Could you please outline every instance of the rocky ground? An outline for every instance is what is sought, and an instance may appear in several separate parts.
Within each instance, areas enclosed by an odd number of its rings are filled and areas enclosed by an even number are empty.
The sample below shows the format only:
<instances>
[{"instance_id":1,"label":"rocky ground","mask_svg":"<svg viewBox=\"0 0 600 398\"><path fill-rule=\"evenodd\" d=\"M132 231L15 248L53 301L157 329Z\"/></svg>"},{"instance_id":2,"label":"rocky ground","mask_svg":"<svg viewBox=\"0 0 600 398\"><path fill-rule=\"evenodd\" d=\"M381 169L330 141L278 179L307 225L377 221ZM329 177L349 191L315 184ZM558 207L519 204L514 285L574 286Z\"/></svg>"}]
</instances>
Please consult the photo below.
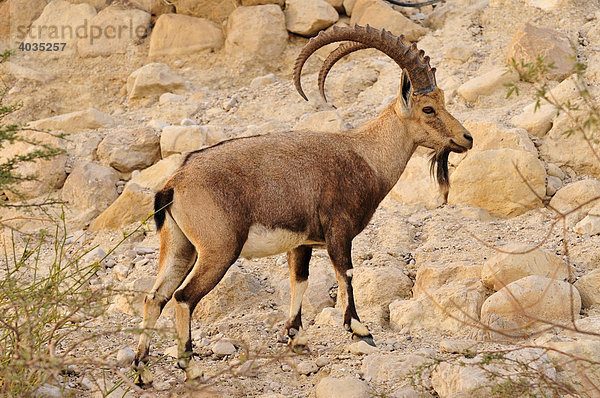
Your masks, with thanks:
<instances>
[{"instance_id":1,"label":"rocky ground","mask_svg":"<svg viewBox=\"0 0 600 398\"><path fill-rule=\"evenodd\" d=\"M600 82L599 1L555 0L451 0L435 8L392 8L381 0L333 1L242 1L244 7L228 9L229 2L209 1L206 9L183 0L162 8L153 3L152 14L101 1L48 2L39 0L15 15L34 27L60 20L64 25L88 18L102 26L126 17L153 28L148 36L136 40L102 41L90 46L83 40L68 40L67 52L57 57L18 53L0 72L9 91L4 102L23 104L7 121L69 134L63 139L31 134L65 149L67 154L23 169L40 177L22 188L32 204L48 197L66 201L67 243L91 251L81 259L85 264L102 259L101 269L90 282L92 289L116 291L107 311L70 340L83 340L89 330L135 328L139 324L144 292L152 286L157 270L158 240L153 223L138 231L105 258L118 241L152 211L153 194L179 165L184 153L231 137L297 129L346 130L374 117L397 95L400 72L394 63L373 49L350 55L332 70L326 86L330 105L319 99L316 84L320 62L329 52L320 50L305 68L303 83L310 102L302 100L291 83L292 63L307 39L334 24L366 23L405 34L431 57L449 109L474 136L474 148L465 155L451 155L451 189L447 205L430 178L426 150L418 150L399 182L353 245L354 283L358 312L374 335L377 348L354 343L343 329L339 310L335 308L336 281L325 251L315 251L302 312L310 351L298 356L276 341L290 304L286 256L238 261L196 309L192 333L206 396L314 397L425 396L600 396L599 336L566 330L564 326L598 334L600 322L600 205L588 201L600 196L600 165L581 134L564 135L570 116L547 105L534 112L535 86L507 70L507 57L534 60L539 53L556 62L547 85L558 102L579 102L581 88L597 98ZM143 393L159 396L177 396L190 391L174 361L173 310L167 305L151 348L154 384ZM127 371L137 334L121 332L79 344L74 357L103 357ZM76 371L60 383L77 396L98 396L100 373ZM10 221L10 226L29 233L48 225L30 217ZM578 88L569 56L589 66L581 76L587 86ZM3 147L3 157L30 149L20 146ZM2 220L23 214L16 209L2 209ZM110 396L139 396L121 386ZM507 98L507 83L517 85L520 95ZM576 208L562 223L555 210L566 212ZM54 254L49 246L41 254L49 262ZM102 388L118 380L112 373ZM56 215L63 209L55 206L47 210ZM0 2L0 15L11 7ZM4 200L19 201L6 191Z\"/></svg>"}]
</instances>

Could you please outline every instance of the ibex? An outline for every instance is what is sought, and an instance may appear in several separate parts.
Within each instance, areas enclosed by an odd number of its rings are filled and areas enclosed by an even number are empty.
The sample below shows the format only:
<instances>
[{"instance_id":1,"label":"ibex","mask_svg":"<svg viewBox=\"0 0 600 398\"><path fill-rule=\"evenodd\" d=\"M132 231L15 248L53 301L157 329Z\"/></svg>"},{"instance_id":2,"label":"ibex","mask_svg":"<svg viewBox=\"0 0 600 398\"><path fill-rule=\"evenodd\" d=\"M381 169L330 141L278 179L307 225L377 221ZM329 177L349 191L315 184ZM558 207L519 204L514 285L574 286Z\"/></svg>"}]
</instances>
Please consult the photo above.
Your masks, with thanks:
<instances>
[{"instance_id":1,"label":"ibex","mask_svg":"<svg viewBox=\"0 0 600 398\"><path fill-rule=\"evenodd\" d=\"M339 289L338 299L343 309L343 324L353 337L374 345L372 336L357 314L353 297L351 251L353 238L366 227L379 204L397 182L416 147L422 146L432 149L431 169L443 191L447 193L449 185L447 160L450 152L463 152L473 147L472 135L446 110L443 91L437 87L434 72L423 52L404 38L369 27L335 27L310 40L300 53L295 65L294 78L297 90L306 99L300 84L301 68L312 53L330 43L348 41L352 44L342 44L325 63L320 87L333 63L350 52L365 48L375 48L386 54L403 69L399 95L383 111L380 116L352 130L333 133L306 131L267 134L228 140L189 154L181 166L155 196L155 220L160 236L159 276L145 300L142 329L152 328L168 300L174 298L179 350L179 366L185 370L192 354L191 331L191 316L198 302L215 287L238 257L255 258L287 252L291 286L290 310L284 331L292 343L302 326L301 315L302 299L307 286L312 248L326 248L334 267ZM150 336L144 333L140 337L135 364L141 365L148 360Z\"/></svg>"}]
</instances>

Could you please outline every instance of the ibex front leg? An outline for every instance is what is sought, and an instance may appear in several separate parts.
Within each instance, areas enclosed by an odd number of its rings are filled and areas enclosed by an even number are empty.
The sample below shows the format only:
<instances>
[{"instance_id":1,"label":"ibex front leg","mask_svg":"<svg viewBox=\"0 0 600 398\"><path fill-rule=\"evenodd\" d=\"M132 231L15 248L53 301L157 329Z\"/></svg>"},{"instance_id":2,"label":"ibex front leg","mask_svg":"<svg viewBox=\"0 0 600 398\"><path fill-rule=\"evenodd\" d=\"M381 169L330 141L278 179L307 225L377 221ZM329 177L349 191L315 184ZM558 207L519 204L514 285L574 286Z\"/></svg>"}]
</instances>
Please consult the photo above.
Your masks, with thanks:
<instances>
[{"instance_id":1,"label":"ibex front leg","mask_svg":"<svg viewBox=\"0 0 600 398\"><path fill-rule=\"evenodd\" d=\"M301 312L303 296L308 286L309 264L312 252L312 248L307 246L301 246L292 250L287 253L288 263L290 274L291 295L289 317L285 324L284 332L284 336L293 347L300 349L304 348L306 343L299 334L302 328Z\"/></svg>"},{"instance_id":2,"label":"ibex front leg","mask_svg":"<svg viewBox=\"0 0 600 398\"><path fill-rule=\"evenodd\" d=\"M327 241L327 250L334 267L338 284L338 299L342 306L343 312L343 323L346 330L352 332L352 338L356 340L363 340L369 344L375 346L372 336L367 327L361 323L356 310L353 296L352 279L353 270L351 256L351 238L332 235Z\"/></svg>"}]
</instances>

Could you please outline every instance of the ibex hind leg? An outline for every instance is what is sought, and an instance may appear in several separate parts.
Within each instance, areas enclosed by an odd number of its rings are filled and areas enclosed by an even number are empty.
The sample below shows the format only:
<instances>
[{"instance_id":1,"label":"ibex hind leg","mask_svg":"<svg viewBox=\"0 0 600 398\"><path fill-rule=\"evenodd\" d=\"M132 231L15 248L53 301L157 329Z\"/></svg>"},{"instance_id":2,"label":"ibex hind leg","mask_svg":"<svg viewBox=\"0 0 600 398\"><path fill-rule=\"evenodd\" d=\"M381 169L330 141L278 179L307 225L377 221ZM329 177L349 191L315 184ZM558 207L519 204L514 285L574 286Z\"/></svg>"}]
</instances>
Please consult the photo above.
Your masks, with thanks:
<instances>
[{"instance_id":1,"label":"ibex hind leg","mask_svg":"<svg viewBox=\"0 0 600 398\"><path fill-rule=\"evenodd\" d=\"M192 314L199 301L214 288L223 277L228 269L236 260L241 249L236 243L228 244L220 241L218 245L197 245L198 256L192 269L181 285L175 292L173 296L175 300L176 326L179 341L178 348L178 366L186 371L192 356L191 323Z\"/></svg>"},{"instance_id":2,"label":"ibex hind leg","mask_svg":"<svg viewBox=\"0 0 600 398\"><path fill-rule=\"evenodd\" d=\"M334 267L338 284L338 297L343 309L343 322L345 329L351 332L353 340L362 340L366 342L370 345L375 346L373 338L367 327L359 320L354 301L352 283L353 271L351 257L351 238L343 236L338 236L332 235L327 240L327 250ZM345 228L341 228L337 230L345 230Z\"/></svg>"},{"instance_id":3,"label":"ibex hind leg","mask_svg":"<svg viewBox=\"0 0 600 398\"><path fill-rule=\"evenodd\" d=\"M302 329L301 311L303 296L308 286L309 264L312 252L312 248L308 246L301 246L291 250L287 254L290 277L291 293L289 317L285 324L282 340L286 341L292 346L295 351L302 351L306 349L306 344L305 337L301 335Z\"/></svg>"},{"instance_id":4,"label":"ibex hind leg","mask_svg":"<svg viewBox=\"0 0 600 398\"><path fill-rule=\"evenodd\" d=\"M160 231L160 248L158 274L153 287L150 292L146 295L144 307L143 318L141 325L142 334L140 336L135 359L135 365L138 369L148 360L150 340L150 329L154 327L165 305L171 298L176 289L180 286L194 263L196 252L194 247L171 217L166 215L165 222ZM149 380L139 380L139 384L148 384ZM149 376L148 371L145 376Z\"/></svg>"}]
</instances>

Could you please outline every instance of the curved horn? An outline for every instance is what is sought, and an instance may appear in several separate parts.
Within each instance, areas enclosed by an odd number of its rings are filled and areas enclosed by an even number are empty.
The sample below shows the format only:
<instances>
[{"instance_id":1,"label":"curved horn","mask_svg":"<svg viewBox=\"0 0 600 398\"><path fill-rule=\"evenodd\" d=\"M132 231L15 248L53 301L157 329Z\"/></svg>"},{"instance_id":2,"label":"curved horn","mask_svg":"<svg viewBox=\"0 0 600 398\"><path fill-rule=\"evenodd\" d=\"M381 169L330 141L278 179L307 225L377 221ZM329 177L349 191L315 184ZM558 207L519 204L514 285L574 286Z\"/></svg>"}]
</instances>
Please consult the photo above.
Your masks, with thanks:
<instances>
[{"instance_id":1,"label":"curved horn","mask_svg":"<svg viewBox=\"0 0 600 398\"><path fill-rule=\"evenodd\" d=\"M343 43L328 55L323 64L319 73L318 81L319 91L321 95L325 102L327 102L324 89L325 84L325 80L329 72L336 62L347 55L353 52L368 48L368 46L362 43L356 42L349 42L347 43Z\"/></svg>"},{"instance_id":2,"label":"curved horn","mask_svg":"<svg viewBox=\"0 0 600 398\"><path fill-rule=\"evenodd\" d=\"M294 71L294 83L299 93L304 99L308 100L302 89L300 79L302 69L307 59L318 49L333 42L350 41L361 43L370 48L378 49L390 57L402 68L407 70L413 86L413 95L425 94L434 90L436 86L434 71L429 64L429 57L424 55L422 50L418 50L415 44L411 44L403 35L397 37L384 30L378 30L369 26L364 27L357 25L353 27L342 27L334 26L330 31L323 31L317 36L311 39L301 51L295 62Z\"/></svg>"}]
</instances>

